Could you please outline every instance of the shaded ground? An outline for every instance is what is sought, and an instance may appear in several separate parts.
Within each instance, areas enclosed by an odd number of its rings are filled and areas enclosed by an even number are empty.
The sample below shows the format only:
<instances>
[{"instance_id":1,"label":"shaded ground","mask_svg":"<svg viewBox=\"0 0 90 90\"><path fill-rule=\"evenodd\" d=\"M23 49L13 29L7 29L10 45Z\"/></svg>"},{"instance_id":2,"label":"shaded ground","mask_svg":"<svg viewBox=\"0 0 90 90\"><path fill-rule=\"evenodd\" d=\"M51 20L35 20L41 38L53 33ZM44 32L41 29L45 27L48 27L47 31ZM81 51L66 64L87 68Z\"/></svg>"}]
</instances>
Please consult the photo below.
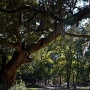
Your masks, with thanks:
<instances>
[{"instance_id":1,"label":"shaded ground","mask_svg":"<svg viewBox=\"0 0 90 90\"><path fill-rule=\"evenodd\" d=\"M43 85L43 88L39 89L40 90L62 90L62 87L60 86L55 86L47 85Z\"/></svg>"},{"instance_id":2,"label":"shaded ground","mask_svg":"<svg viewBox=\"0 0 90 90\"><path fill-rule=\"evenodd\" d=\"M62 87L62 86L51 86L51 85L44 85L42 86L43 88L37 88L37 89L28 89L28 90L74 90L74 88L73 87L70 87L70 89L66 89L66 87ZM90 86L87 86L87 87L79 87L78 85L76 90L90 90ZM40 85L41 86L41 85Z\"/></svg>"}]
</instances>

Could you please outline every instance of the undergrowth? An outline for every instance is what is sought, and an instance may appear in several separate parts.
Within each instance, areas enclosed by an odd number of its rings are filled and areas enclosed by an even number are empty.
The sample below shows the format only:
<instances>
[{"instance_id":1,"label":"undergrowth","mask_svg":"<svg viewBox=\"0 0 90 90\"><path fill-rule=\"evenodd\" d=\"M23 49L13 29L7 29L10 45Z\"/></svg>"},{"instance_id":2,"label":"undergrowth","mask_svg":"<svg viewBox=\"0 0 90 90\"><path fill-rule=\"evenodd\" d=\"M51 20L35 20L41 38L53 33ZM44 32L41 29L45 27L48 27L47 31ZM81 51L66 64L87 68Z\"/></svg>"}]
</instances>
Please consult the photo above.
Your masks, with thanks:
<instances>
[{"instance_id":1,"label":"undergrowth","mask_svg":"<svg viewBox=\"0 0 90 90\"><path fill-rule=\"evenodd\" d=\"M15 82L17 83L8 90L27 90L26 85L25 87L25 82L21 80L20 79L20 83Z\"/></svg>"}]
</instances>

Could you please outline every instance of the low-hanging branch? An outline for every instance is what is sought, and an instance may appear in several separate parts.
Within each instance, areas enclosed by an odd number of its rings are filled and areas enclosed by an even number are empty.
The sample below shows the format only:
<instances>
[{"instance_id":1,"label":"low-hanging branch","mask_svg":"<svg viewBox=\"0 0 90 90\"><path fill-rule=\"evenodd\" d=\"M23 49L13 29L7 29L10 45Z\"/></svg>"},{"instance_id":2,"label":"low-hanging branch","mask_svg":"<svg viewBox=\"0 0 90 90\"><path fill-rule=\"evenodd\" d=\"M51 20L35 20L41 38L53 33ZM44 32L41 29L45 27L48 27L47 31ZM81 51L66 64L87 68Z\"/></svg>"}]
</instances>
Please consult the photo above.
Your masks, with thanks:
<instances>
[{"instance_id":1,"label":"low-hanging branch","mask_svg":"<svg viewBox=\"0 0 90 90\"><path fill-rule=\"evenodd\" d=\"M38 41L38 42L30 44L31 45L27 46L27 50L31 52L29 53L33 53L38 50L44 47L48 44L58 36L62 34L61 33L59 29L58 29L55 34L54 30L51 34L50 32L50 34L47 38L43 38ZM65 35L76 37L78 37L81 38L79 37L84 38L90 38L90 35L78 35L70 33L65 32ZM61 28L62 30L62 27Z\"/></svg>"},{"instance_id":2,"label":"low-hanging branch","mask_svg":"<svg viewBox=\"0 0 90 90\"><path fill-rule=\"evenodd\" d=\"M63 24L59 25L59 29L58 29L55 31L53 31L50 33L49 34L46 38L42 38L38 41L27 46L26 49L26 50L30 51L30 54L33 53L38 50L46 46L47 45L53 40L60 35L61 35L60 29L61 30L62 29L62 25Z\"/></svg>"}]
</instances>

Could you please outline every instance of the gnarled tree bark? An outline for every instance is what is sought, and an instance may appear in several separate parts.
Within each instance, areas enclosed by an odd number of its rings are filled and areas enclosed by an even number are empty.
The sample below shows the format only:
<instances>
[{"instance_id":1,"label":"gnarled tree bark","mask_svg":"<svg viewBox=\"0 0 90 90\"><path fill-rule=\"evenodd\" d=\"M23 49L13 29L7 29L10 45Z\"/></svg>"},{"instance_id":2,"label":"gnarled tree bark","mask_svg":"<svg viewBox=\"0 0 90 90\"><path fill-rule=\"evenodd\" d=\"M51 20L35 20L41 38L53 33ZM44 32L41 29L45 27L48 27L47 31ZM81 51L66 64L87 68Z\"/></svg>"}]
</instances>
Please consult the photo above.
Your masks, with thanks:
<instances>
[{"instance_id":1,"label":"gnarled tree bark","mask_svg":"<svg viewBox=\"0 0 90 90\"><path fill-rule=\"evenodd\" d=\"M22 50L20 51L15 50L11 60L9 61L0 73L0 82L4 84L4 86L5 84L7 88L8 88L13 85L16 77L17 71L17 70L21 65L29 62L33 60L30 58L29 59L29 55L28 52Z\"/></svg>"}]
</instances>

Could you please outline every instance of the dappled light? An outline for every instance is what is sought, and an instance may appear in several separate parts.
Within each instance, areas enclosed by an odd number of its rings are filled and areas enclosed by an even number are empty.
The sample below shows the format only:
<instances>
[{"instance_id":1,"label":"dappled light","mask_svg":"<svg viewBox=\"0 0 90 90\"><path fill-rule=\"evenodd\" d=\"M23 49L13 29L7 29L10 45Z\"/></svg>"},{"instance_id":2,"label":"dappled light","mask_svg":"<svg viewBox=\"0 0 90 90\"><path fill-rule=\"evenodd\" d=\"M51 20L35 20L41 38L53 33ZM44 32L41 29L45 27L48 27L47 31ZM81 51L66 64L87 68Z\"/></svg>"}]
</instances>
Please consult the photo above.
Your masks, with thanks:
<instances>
[{"instance_id":1,"label":"dappled light","mask_svg":"<svg viewBox=\"0 0 90 90\"><path fill-rule=\"evenodd\" d=\"M65 90L63 89L77 90L81 89L81 90L85 89L89 90L90 88L90 1L88 0L1 0L0 3L0 90L16 89L29 90L33 89L40 90L46 90L44 89L51 90L53 89L58 90Z\"/></svg>"}]
</instances>

